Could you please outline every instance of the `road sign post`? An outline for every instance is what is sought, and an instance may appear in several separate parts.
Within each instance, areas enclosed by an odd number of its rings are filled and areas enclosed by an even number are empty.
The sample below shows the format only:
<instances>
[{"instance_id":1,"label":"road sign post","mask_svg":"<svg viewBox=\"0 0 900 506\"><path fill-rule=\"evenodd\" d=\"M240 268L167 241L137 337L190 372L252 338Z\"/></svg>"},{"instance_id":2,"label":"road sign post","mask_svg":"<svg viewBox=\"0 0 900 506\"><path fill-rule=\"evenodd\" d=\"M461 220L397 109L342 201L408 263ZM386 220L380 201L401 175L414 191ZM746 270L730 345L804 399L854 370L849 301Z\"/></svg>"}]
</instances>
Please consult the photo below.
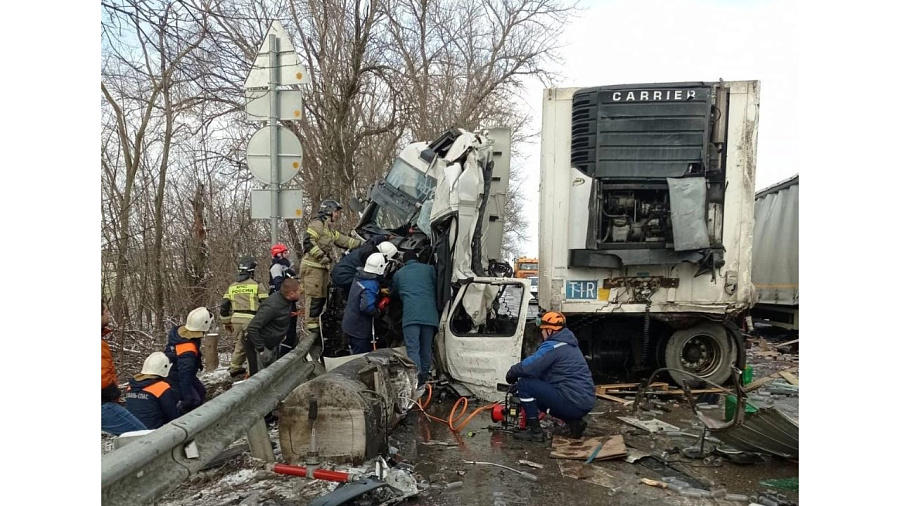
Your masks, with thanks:
<instances>
[{"instance_id":1,"label":"road sign post","mask_svg":"<svg viewBox=\"0 0 900 506\"><path fill-rule=\"evenodd\" d=\"M272 246L278 242L278 195L280 188L278 177L279 160L278 159L279 135L270 135L270 155L271 183L270 190L272 191L271 202L270 229ZM275 34L268 34L270 55L270 78L269 82L270 108L269 126L277 128L278 104L277 90L278 70L278 40Z\"/></svg>"},{"instance_id":2,"label":"road sign post","mask_svg":"<svg viewBox=\"0 0 900 506\"><path fill-rule=\"evenodd\" d=\"M279 86L291 86L309 83L309 78L280 22L274 21L267 32L244 86L246 91L248 120L265 122L265 126L251 137L247 150L247 162L252 174L263 183L268 185L268 216L262 217L258 207L265 199L256 196L257 206L252 210L251 219L269 219L271 241L273 245L278 242L278 219L298 219L302 213L302 193L298 190L282 190L280 186L291 180L299 170L302 159L302 147L294 132L278 123L282 120L299 120L302 114L302 93L296 89L279 90ZM279 201L284 197L288 198L287 206L292 208L293 215L282 213L283 204ZM288 195L282 195L283 191L292 192Z\"/></svg>"}]
</instances>

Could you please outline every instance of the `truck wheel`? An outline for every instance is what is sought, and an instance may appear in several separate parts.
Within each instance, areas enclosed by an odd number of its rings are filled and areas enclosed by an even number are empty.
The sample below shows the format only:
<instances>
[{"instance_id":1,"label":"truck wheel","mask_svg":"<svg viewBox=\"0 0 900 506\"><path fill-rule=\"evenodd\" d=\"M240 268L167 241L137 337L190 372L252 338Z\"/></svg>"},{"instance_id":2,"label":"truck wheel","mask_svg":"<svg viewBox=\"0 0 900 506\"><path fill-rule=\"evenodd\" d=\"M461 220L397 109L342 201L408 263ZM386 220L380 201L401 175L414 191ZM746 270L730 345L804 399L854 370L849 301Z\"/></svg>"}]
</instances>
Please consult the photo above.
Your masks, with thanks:
<instances>
[{"instance_id":1,"label":"truck wheel","mask_svg":"<svg viewBox=\"0 0 900 506\"><path fill-rule=\"evenodd\" d=\"M713 383L721 385L728 381L731 376L731 367L737 359L737 351L728 336L727 330L721 324L713 323L703 323L689 329L674 332L666 344L665 357L666 368L681 370L697 375ZM686 381L690 387L702 386L704 382L694 377L685 375L674 371L668 371L675 383L681 384Z\"/></svg>"}]
</instances>

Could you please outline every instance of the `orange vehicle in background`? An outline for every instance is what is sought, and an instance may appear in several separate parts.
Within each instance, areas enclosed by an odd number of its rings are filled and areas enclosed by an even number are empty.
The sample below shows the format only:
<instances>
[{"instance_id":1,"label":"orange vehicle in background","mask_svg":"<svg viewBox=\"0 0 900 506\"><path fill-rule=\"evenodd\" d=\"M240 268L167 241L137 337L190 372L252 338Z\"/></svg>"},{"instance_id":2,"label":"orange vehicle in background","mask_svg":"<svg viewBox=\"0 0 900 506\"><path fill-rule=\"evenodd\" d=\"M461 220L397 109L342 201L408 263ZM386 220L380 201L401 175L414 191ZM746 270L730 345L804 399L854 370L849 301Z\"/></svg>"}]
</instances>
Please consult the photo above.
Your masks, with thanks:
<instances>
[{"instance_id":1,"label":"orange vehicle in background","mask_svg":"<svg viewBox=\"0 0 900 506\"><path fill-rule=\"evenodd\" d=\"M527 278L539 275L538 274L538 259L534 258L520 257L515 260L514 271L514 278Z\"/></svg>"}]
</instances>

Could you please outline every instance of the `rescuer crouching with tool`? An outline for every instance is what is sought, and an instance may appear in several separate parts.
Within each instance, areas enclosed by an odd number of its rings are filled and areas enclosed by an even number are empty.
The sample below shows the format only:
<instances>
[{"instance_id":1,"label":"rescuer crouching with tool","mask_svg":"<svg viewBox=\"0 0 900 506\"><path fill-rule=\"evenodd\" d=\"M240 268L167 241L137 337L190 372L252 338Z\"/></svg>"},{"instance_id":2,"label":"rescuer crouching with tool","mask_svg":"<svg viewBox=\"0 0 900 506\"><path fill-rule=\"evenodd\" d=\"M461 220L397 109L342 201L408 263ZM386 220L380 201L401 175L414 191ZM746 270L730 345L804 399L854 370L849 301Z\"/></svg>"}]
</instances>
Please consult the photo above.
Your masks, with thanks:
<instances>
[{"instance_id":1,"label":"rescuer crouching with tool","mask_svg":"<svg viewBox=\"0 0 900 506\"><path fill-rule=\"evenodd\" d=\"M558 312L547 312L536 322L541 331L542 343L535 353L509 369L505 379L516 391L526 416L527 430L514 434L514 438L537 442L545 441L546 437L539 421L539 413L544 412L565 422L565 426L555 434L580 439L587 425L583 418L593 409L596 400L593 382L589 367L574 335L566 326L565 316Z\"/></svg>"}]
</instances>

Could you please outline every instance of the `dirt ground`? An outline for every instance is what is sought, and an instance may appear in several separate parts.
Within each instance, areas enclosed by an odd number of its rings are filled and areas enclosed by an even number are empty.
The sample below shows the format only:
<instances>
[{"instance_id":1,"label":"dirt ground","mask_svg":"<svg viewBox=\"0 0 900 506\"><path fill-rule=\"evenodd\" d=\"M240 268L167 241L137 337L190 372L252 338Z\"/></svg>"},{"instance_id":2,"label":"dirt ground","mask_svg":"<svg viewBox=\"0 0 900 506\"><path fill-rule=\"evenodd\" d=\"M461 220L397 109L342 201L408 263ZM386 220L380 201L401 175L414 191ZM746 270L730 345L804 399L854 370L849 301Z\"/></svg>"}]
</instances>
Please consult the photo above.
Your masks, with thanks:
<instances>
[{"instance_id":1,"label":"dirt ground","mask_svg":"<svg viewBox=\"0 0 900 506\"><path fill-rule=\"evenodd\" d=\"M414 410L393 430L389 439L394 461L406 464L417 481L418 495L406 499L402 504L439 505L464 504L501 506L533 504L535 500L554 504L633 505L653 503L679 505L714 505L749 504L749 498L768 491L782 495L780 505L799 503L799 490L780 484L781 488L761 483L767 480L796 479L799 475L799 461L759 454L755 463L736 464L716 453L710 453L711 460L687 458L680 450L687 448L699 449L698 440L703 426L682 396L659 396L664 406L653 413L642 411L636 415L630 406L600 398L588 418L589 425L584 437L622 435L629 454L644 457L629 464L624 457L585 464L582 460L550 458L551 442L539 443L520 442L502 430L484 413L473 419L460 434L453 434L445 424L429 420ZM244 453L193 477L158 502L160 506L189 505L274 505L304 504L335 489L336 484L281 475L266 470L263 463ZM798 343L775 347L787 338L750 339L747 362L753 367L755 380L799 365ZM779 378L753 390L748 400L759 408L773 406L799 423L799 388ZM677 492L642 484L641 478L660 481L665 477L682 479L697 488L714 491L718 497L686 497ZM653 434L619 420L620 416L661 420L693 436ZM427 410L433 416L447 418L454 399L434 400ZM718 396L717 403L700 411L708 416L721 419L724 413L724 396ZM533 482L508 469L464 461L490 462L533 474L538 480ZM276 460L281 459L276 426L269 431L276 446ZM365 475L373 471L374 463L350 470ZM379 504L385 495L362 500L357 504ZM706 440L703 448L708 452L718 445ZM739 494L738 500L724 500L723 494ZM541 468L519 464L520 459L530 461ZM482 404L472 403L469 412ZM107 452L109 438L103 440ZM799 380L799 369L793 375Z\"/></svg>"}]
</instances>

